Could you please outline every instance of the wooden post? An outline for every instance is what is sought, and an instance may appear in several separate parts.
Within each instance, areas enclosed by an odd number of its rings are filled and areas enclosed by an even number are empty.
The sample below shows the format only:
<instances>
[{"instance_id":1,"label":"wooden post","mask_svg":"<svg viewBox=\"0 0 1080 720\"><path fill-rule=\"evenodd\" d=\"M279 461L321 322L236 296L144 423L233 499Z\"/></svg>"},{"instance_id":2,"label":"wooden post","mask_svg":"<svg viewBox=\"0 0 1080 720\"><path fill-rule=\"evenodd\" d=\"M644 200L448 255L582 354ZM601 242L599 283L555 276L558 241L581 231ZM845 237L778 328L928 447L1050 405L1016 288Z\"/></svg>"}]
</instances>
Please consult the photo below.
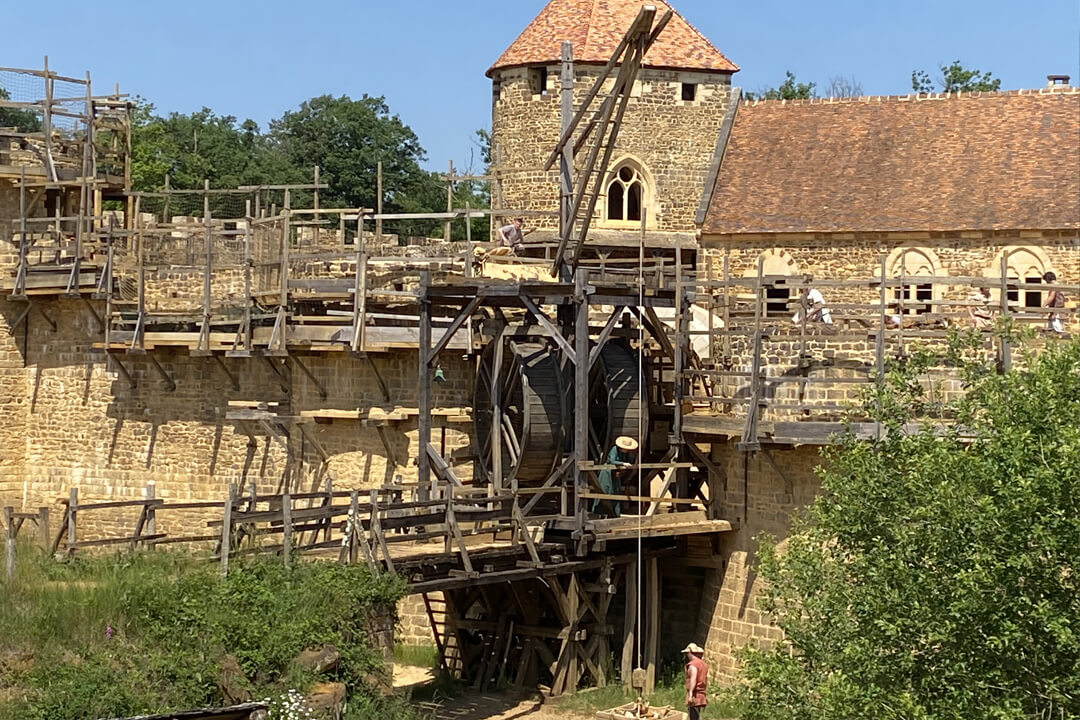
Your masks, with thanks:
<instances>
[{"instance_id":1,"label":"wooden post","mask_svg":"<svg viewBox=\"0 0 1080 720\"><path fill-rule=\"evenodd\" d=\"M578 616L580 603L578 574L572 572L568 584L567 598L568 614L568 628L571 634L569 638L567 649L569 656L566 684L564 691L569 694L574 694L577 690L580 680L580 673L578 655L580 649Z\"/></svg>"},{"instance_id":2,"label":"wooden post","mask_svg":"<svg viewBox=\"0 0 1080 720\"><path fill-rule=\"evenodd\" d=\"M365 216L362 210L358 210L357 223L357 233L355 243L355 253L356 271L354 279L354 292L353 315L354 324L351 350L355 353L364 351L365 347L367 274L367 259L363 237ZM382 221L376 221L378 226Z\"/></svg>"},{"instance_id":3,"label":"wooden post","mask_svg":"<svg viewBox=\"0 0 1080 720\"><path fill-rule=\"evenodd\" d=\"M375 224L375 241L377 245L381 245L383 232L383 223L381 216L383 213L383 198L384 194L383 187L383 172L382 161L377 162L377 186L376 209L377 216Z\"/></svg>"},{"instance_id":4,"label":"wooden post","mask_svg":"<svg viewBox=\"0 0 1080 720\"><path fill-rule=\"evenodd\" d=\"M431 279L430 271L423 271L421 275L419 301L419 343L418 428L418 454L417 458L419 499L423 502L432 498L431 485L430 459L427 450L431 440L431 412L432 408L431 387L431 370L429 364L431 348L431 303L427 296L428 287Z\"/></svg>"},{"instance_id":5,"label":"wooden post","mask_svg":"<svg viewBox=\"0 0 1080 720\"><path fill-rule=\"evenodd\" d=\"M574 163L573 143L566 142L560 157L560 238L567 237L572 230L573 219L570 214L571 200L574 185L572 176ZM561 48L561 72L560 79L561 93L560 97L561 103L560 115L561 135L565 134L571 126L574 114L574 100L573 96L574 84L573 50L571 42L563 42Z\"/></svg>"},{"instance_id":6,"label":"wooden post","mask_svg":"<svg viewBox=\"0 0 1080 720\"><path fill-rule=\"evenodd\" d=\"M208 178L204 183L204 191L203 202L205 234L204 244L205 261L203 295L203 326L202 331L205 335L207 343L206 347L199 350L209 350L209 327L211 311L212 281L212 257L213 251L212 222L209 201L210 184Z\"/></svg>"},{"instance_id":7,"label":"wooden post","mask_svg":"<svg viewBox=\"0 0 1080 720\"><path fill-rule=\"evenodd\" d=\"M52 538L50 531L50 510L48 506L39 507L38 514L38 525L39 539L42 547L45 552L50 552Z\"/></svg>"},{"instance_id":8,"label":"wooden post","mask_svg":"<svg viewBox=\"0 0 1080 720\"><path fill-rule=\"evenodd\" d=\"M253 236L253 225L252 204L249 198L245 203L245 231L244 235L245 245L244 279L245 293L244 318L242 327L243 335L241 339L243 351L250 353L252 349L252 307L253 303L252 286L252 276L253 254L252 246Z\"/></svg>"},{"instance_id":9,"label":"wooden post","mask_svg":"<svg viewBox=\"0 0 1080 720\"><path fill-rule=\"evenodd\" d=\"M1000 266L1000 293L1001 317L1007 319L1010 315L1010 310L1008 300L1008 261L1010 254L1009 252L1003 252ZM1000 361L1001 369L1004 373L1011 369L1011 346L1007 337L1003 336L999 339L1000 345Z\"/></svg>"},{"instance_id":10,"label":"wooden post","mask_svg":"<svg viewBox=\"0 0 1080 720\"><path fill-rule=\"evenodd\" d=\"M490 432L490 449L491 457L492 485L496 493L500 493L504 488L504 482L502 462L502 432L503 423L502 400L502 380L500 376L506 341L504 337L505 327L500 326L492 341L494 345L494 359L491 367L490 390L492 417ZM512 481L512 487L516 494L517 482L515 477Z\"/></svg>"},{"instance_id":11,"label":"wooden post","mask_svg":"<svg viewBox=\"0 0 1080 720\"><path fill-rule=\"evenodd\" d=\"M43 130L45 138L45 162L49 177L55 183L58 179L52 155L52 125L53 75L49 70L48 55L44 56L45 93L45 100L43 118Z\"/></svg>"},{"instance_id":12,"label":"wooden post","mask_svg":"<svg viewBox=\"0 0 1080 720\"><path fill-rule=\"evenodd\" d=\"M454 168L452 159L450 160L447 181L447 213L453 212L453 200ZM452 219L447 219L444 226L444 240L449 243L452 238Z\"/></svg>"},{"instance_id":13,"label":"wooden post","mask_svg":"<svg viewBox=\"0 0 1080 720\"><path fill-rule=\"evenodd\" d=\"M681 444L682 436L683 411L682 407L685 396L685 375L687 354L684 345L687 341L689 329L687 320L689 312L686 301L682 275L682 249L676 247L675 278L676 302L674 357L674 414L672 432L674 442ZM646 209L642 207L642 228L644 233ZM665 332L662 324L657 331ZM682 460L681 455L677 455L675 460ZM686 471L677 471L684 475Z\"/></svg>"},{"instance_id":14,"label":"wooden post","mask_svg":"<svg viewBox=\"0 0 1080 720\"><path fill-rule=\"evenodd\" d=\"M142 229L142 223L140 219L141 201L141 196L136 196L134 214L132 221L136 236L135 240L137 248L137 279L138 317L135 332L131 347L142 349L143 330L146 317L146 298L145 294L146 278L144 240ZM110 263L110 275L112 275L112 268Z\"/></svg>"},{"instance_id":15,"label":"wooden post","mask_svg":"<svg viewBox=\"0 0 1080 720\"><path fill-rule=\"evenodd\" d=\"M287 488L282 497L283 548L282 553L285 567L291 567L292 560L291 556L292 546L292 518L291 495Z\"/></svg>"},{"instance_id":16,"label":"wooden post","mask_svg":"<svg viewBox=\"0 0 1080 720\"><path fill-rule=\"evenodd\" d=\"M146 528L147 534L152 536L156 534L156 505L151 502L146 508ZM147 502L156 500L156 484L154 480L150 480L147 484L145 493ZM152 549L156 546L152 543L148 546Z\"/></svg>"},{"instance_id":17,"label":"wooden post","mask_svg":"<svg viewBox=\"0 0 1080 720\"><path fill-rule=\"evenodd\" d=\"M650 695L654 693L659 657L659 642L661 611L660 605L661 597L661 580L658 558L652 557L647 560L647 583L648 595L647 610L646 657L647 667L645 695Z\"/></svg>"},{"instance_id":18,"label":"wooden post","mask_svg":"<svg viewBox=\"0 0 1080 720\"><path fill-rule=\"evenodd\" d=\"M74 554L77 540L77 521L78 491L78 487L71 487L69 491L69 499L67 511L68 518L67 523L67 553L69 556Z\"/></svg>"},{"instance_id":19,"label":"wooden post","mask_svg":"<svg viewBox=\"0 0 1080 720\"><path fill-rule=\"evenodd\" d=\"M4 508L5 540L5 552L6 578L9 583L14 579L15 565L15 554L16 550L15 545L16 541L14 519L14 508L9 506Z\"/></svg>"},{"instance_id":20,"label":"wooden post","mask_svg":"<svg viewBox=\"0 0 1080 720\"><path fill-rule=\"evenodd\" d=\"M326 496L324 505L328 513L325 522L323 533L323 542L330 542L331 536L333 523L333 519L330 513L332 509L334 497L333 494L333 478L328 474L325 481L324 491ZM312 538L317 542L318 534L317 531Z\"/></svg>"},{"instance_id":21,"label":"wooden post","mask_svg":"<svg viewBox=\"0 0 1080 720\"><path fill-rule=\"evenodd\" d=\"M20 206L19 253L19 263L14 293L15 296L25 296L25 288L27 273L27 255L28 251L27 232L27 208L25 166L20 166L20 191L19 202Z\"/></svg>"},{"instance_id":22,"label":"wooden post","mask_svg":"<svg viewBox=\"0 0 1080 720\"><path fill-rule=\"evenodd\" d=\"M588 460L589 426L588 404L589 400L589 304L586 292L586 278L584 269L578 269L575 276L575 306L576 313L574 334L575 338L575 429L574 455L575 459L574 485L575 491L575 530L579 554L585 554L584 527L586 519L586 500L579 497L580 493L588 489L586 476L580 465Z\"/></svg>"},{"instance_id":23,"label":"wooden post","mask_svg":"<svg viewBox=\"0 0 1080 720\"><path fill-rule=\"evenodd\" d=\"M620 674L624 689L628 691L632 689L632 675L635 663L635 641L637 637L636 627L638 608L638 569L636 561L629 563L626 572L625 601L625 609L623 635L623 643L620 670Z\"/></svg>"},{"instance_id":24,"label":"wooden post","mask_svg":"<svg viewBox=\"0 0 1080 720\"><path fill-rule=\"evenodd\" d=\"M349 535L347 539L348 555L348 564L351 565L357 563L358 553L357 543L361 540L362 527L359 513L358 490L352 490L350 494L349 526Z\"/></svg>"},{"instance_id":25,"label":"wooden post","mask_svg":"<svg viewBox=\"0 0 1080 720\"><path fill-rule=\"evenodd\" d=\"M887 324L887 300L886 277L887 270L886 259L883 255L880 261L880 307L879 328L876 346L875 350L876 354L876 369L878 376L878 381L879 385L883 382L884 370L885 336Z\"/></svg>"},{"instance_id":26,"label":"wooden post","mask_svg":"<svg viewBox=\"0 0 1080 720\"><path fill-rule=\"evenodd\" d=\"M220 571L222 576L228 575L229 558L231 550L232 518L232 513L234 497L234 490L230 482L228 494L224 505L222 531L220 546Z\"/></svg>"},{"instance_id":27,"label":"wooden post","mask_svg":"<svg viewBox=\"0 0 1080 720\"><path fill-rule=\"evenodd\" d=\"M313 172L314 178L313 202L314 238L314 245L318 248L320 243L321 231L320 225L321 221L319 199L320 167L316 165Z\"/></svg>"}]
</instances>

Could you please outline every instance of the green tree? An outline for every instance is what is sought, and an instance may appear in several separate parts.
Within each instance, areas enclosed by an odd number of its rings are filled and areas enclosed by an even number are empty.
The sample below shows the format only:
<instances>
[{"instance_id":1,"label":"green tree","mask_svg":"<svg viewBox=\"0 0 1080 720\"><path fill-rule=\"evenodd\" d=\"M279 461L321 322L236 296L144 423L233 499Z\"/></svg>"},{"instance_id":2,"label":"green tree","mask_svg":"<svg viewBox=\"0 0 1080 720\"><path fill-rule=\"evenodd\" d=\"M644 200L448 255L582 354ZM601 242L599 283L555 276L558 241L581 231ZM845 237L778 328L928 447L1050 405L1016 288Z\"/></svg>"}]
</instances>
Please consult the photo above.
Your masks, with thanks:
<instances>
[{"instance_id":1,"label":"green tree","mask_svg":"<svg viewBox=\"0 0 1080 720\"><path fill-rule=\"evenodd\" d=\"M987 91L991 92L1000 90L1001 80L997 78L993 78L991 73L963 67L958 59L949 65L939 65L940 76L937 80L938 92L945 93ZM934 92L935 84L931 78L930 74L922 70L914 70L912 74L912 89L918 93L929 93Z\"/></svg>"},{"instance_id":2,"label":"green tree","mask_svg":"<svg viewBox=\"0 0 1080 720\"><path fill-rule=\"evenodd\" d=\"M755 100L759 99L770 100L790 100L811 99L817 97L815 82L803 83L797 82L795 74L790 71L786 71L786 79L779 87L762 89L756 92L746 92L745 96L747 100Z\"/></svg>"},{"instance_id":3,"label":"green tree","mask_svg":"<svg viewBox=\"0 0 1080 720\"><path fill-rule=\"evenodd\" d=\"M310 181L310 174L288 164L260 131L258 124L249 119L239 122L235 116L219 115L207 107L190 114L172 113L165 117L154 115L154 105L140 102L133 114L132 145L132 182L135 189L148 191L162 188L168 174L171 187L187 189L201 188L205 180L209 180L212 188L232 188L243 185Z\"/></svg>"},{"instance_id":4,"label":"green tree","mask_svg":"<svg viewBox=\"0 0 1080 720\"><path fill-rule=\"evenodd\" d=\"M445 187L436 174L424 170L421 165L426 156L417 136L398 116L392 115L384 98L364 95L360 100L324 95L304 102L297 110L288 112L271 123L271 141L293 167L320 166L322 178L330 188L319 196L328 206L376 208L377 166L381 160L383 168L384 212L431 212L445 209ZM433 231L437 223L424 222L405 225L398 229L407 234Z\"/></svg>"},{"instance_id":5,"label":"green tree","mask_svg":"<svg viewBox=\"0 0 1080 720\"><path fill-rule=\"evenodd\" d=\"M15 108L6 108L0 107L0 127L14 127L19 133L36 133L42 130L42 120L36 113L26 110L22 110ZM0 86L0 101L10 101L10 93Z\"/></svg>"},{"instance_id":6,"label":"green tree","mask_svg":"<svg viewBox=\"0 0 1080 720\"><path fill-rule=\"evenodd\" d=\"M1021 369L998 375L976 341L954 355L969 389L963 400L943 405L928 393L930 361L923 355L891 370L869 400L886 431L879 441L856 441L850 436L829 453L821 474L824 492L797 523L782 553L772 541L763 543L759 571L769 585L763 604L785 632L786 641L769 650L748 650L744 669L750 720L1030 718L1080 717L1080 410L1080 341L1025 358ZM909 424L932 407L956 421L911 433Z\"/></svg>"}]
</instances>

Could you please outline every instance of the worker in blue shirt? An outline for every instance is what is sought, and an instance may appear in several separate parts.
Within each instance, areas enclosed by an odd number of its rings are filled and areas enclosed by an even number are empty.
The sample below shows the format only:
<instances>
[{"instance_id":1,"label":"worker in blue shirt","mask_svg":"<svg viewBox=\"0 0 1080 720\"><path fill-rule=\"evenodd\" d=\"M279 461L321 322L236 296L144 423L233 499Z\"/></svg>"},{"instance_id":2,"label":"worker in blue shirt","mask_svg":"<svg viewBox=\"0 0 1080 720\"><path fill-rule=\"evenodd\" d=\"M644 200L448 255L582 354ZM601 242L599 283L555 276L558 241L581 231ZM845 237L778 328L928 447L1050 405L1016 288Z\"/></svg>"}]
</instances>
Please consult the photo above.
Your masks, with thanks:
<instances>
[{"instance_id":1,"label":"worker in blue shirt","mask_svg":"<svg viewBox=\"0 0 1080 720\"><path fill-rule=\"evenodd\" d=\"M616 439L615 444L608 453L605 464L619 466L617 470L603 470L599 472L598 481L603 494L622 494L623 481L636 460L636 454L639 448L638 441L628 436L621 436ZM596 499L593 504L592 513L599 513L603 507L602 514L607 517L621 517L621 501L600 500Z\"/></svg>"}]
</instances>

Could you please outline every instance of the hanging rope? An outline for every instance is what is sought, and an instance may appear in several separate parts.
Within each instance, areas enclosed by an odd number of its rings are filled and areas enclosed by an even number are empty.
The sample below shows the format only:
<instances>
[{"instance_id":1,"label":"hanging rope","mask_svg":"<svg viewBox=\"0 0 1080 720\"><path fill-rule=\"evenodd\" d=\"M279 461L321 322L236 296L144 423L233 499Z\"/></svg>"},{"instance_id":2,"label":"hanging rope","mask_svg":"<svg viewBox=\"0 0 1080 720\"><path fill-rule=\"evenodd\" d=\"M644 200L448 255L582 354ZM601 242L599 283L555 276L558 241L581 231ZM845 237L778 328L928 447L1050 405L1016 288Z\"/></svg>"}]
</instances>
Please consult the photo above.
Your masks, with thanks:
<instances>
[{"instance_id":1,"label":"hanging rope","mask_svg":"<svg viewBox=\"0 0 1080 720\"><path fill-rule=\"evenodd\" d=\"M641 207L641 230L639 238L638 317L639 334L638 341L638 378L643 396L638 412L637 497L643 497L643 470L641 466L644 455L644 422L642 409L648 401L644 372L644 324L640 315L644 304L644 249L647 208ZM642 517L639 509L637 524L637 588L637 631L635 635L637 667L642 667L642 648L641 644L643 631L642 619L643 611L643 589L644 580L642 530Z\"/></svg>"}]
</instances>

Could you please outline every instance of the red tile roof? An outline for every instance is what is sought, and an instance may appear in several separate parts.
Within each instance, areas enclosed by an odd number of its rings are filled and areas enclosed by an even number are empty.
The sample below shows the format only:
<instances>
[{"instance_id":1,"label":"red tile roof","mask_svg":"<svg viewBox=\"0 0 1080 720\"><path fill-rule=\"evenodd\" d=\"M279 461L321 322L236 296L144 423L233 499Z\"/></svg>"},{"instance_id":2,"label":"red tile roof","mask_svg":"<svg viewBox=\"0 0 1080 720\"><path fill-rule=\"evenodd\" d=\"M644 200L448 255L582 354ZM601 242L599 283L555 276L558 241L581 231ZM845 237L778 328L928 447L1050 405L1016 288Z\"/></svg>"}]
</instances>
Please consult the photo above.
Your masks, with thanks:
<instances>
[{"instance_id":1,"label":"red tile roof","mask_svg":"<svg viewBox=\"0 0 1080 720\"><path fill-rule=\"evenodd\" d=\"M643 6L652 5L657 7L657 20L671 7L663 0L551 0L487 72L488 76L498 69L534 64L558 62L561 57L561 44L565 41L572 42L575 63L604 63L608 61ZM732 73L739 69L678 13L674 12L672 19L646 56L644 64L649 67Z\"/></svg>"},{"instance_id":2,"label":"red tile roof","mask_svg":"<svg viewBox=\"0 0 1080 720\"><path fill-rule=\"evenodd\" d=\"M1056 90L804 101L759 101L740 105L703 224L704 234L1052 229L1080 228L1080 88Z\"/></svg>"}]
</instances>

